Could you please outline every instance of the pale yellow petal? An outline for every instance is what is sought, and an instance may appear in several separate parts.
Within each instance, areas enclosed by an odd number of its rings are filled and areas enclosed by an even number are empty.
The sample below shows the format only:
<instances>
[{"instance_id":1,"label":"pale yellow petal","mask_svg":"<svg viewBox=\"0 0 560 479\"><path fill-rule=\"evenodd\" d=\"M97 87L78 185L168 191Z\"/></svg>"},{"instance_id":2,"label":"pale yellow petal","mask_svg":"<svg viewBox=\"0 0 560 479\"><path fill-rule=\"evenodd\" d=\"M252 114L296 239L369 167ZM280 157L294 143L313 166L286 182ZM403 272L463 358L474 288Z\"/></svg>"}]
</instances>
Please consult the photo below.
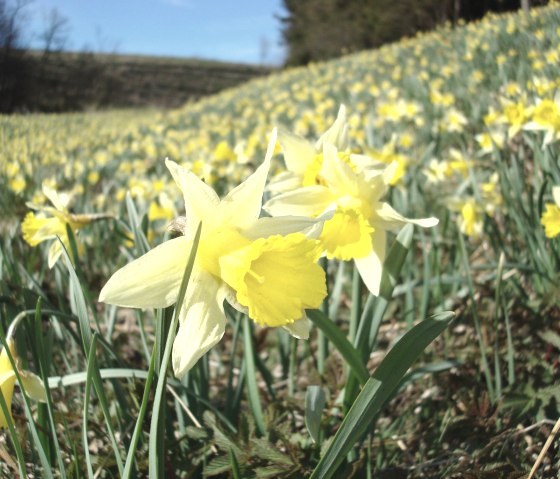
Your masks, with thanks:
<instances>
[{"instance_id":1,"label":"pale yellow petal","mask_svg":"<svg viewBox=\"0 0 560 479\"><path fill-rule=\"evenodd\" d=\"M254 240L258 238L271 236L280 234L285 235L298 232L303 232L307 237L316 238L321 231L323 222L331 217L334 212L330 212L317 218L313 218L298 216L289 216L267 217L259 218L250 228L243 230L243 235L250 240Z\"/></svg>"},{"instance_id":2,"label":"pale yellow petal","mask_svg":"<svg viewBox=\"0 0 560 479\"><path fill-rule=\"evenodd\" d=\"M336 200L328 188L320 185L316 185L298 189L293 191L281 194L271 199L264 205L263 209L273 216L285 216L289 215L298 216L306 216L315 217L322 213Z\"/></svg>"},{"instance_id":3,"label":"pale yellow petal","mask_svg":"<svg viewBox=\"0 0 560 479\"><path fill-rule=\"evenodd\" d=\"M48 266L51 270L52 269L60 257L62 253L62 245L61 243L57 238L51 245L48 252ZM71 255L71 252L68 253Z\"/></svg>"},{"instance_id":4,"label":"pale yellow petal","mask_svg":"<svg viewBox=\"0 0 560 479\"><path fill-rule=\"evenodd\" d=\"M315 146L316 151L321 151L324 143L329 143L335 146L339 150L341 151L346 149L348 145L348 128L346 116L346 110L344 105L341 105L338 112L337 118L333 124L317 141Z\"/></svg>"},{"instance_id":5,"label":"pale yellow petal","mask_svg":"<svg viewBox=\"0 0 560 479\"><path fill-rule=\"evenodd\" d=\"M195 175L172 161L167 159L165 163L176 183L183 193L187 223L187 228L185 234L189 240L193 238L200 221L204 220L206 228L211 227L210 224L216 217L217 207L220 201L215 191Z\"/></svg>"},{"instance_id":6,"label":"pale yellow petal","mask_svg":"<svg viewBox=\"0 0 560 479\"><path fill-rule=\"evenodd\" d=\"M552 192L553 198L557 206L560 208L560 186L555 186L552 188Z\"/></svg>"},{"instance_id":7,"label":"pale yellow petal","mask_svg":"<svg viewBox=\"0 0 560 479\"><path fill-rule=\"evenodd\" d=\"M293 322L282 327L286 330L294 337L298 339L302 339L305 340L309 339L309 335L311 327L311 321L305 316L301 319Z\"/></svg>"},{"instance_id":8,"label":"pale yellow petal","mask_svg":"<svg viewBox=\"0 0 560 479\"><path fill-rule=\"evenodd\" d=\"M66 207L59 196L57 192L52 188L45 184L43 184L42 187L43 194L44 194L58 211L66 211Z\"/></svg>"},{"instance_id":9,"label":"pale yellow petal","mask_svg":"<svg viewBox=\"0 0 560 479\"><path fill-rule=\"evenodd\" d=\"M399 227L406 223L411 223L423 227L431 227L435 226L439 223L438 219L434 217L419 219L412 219L406 218L397 212L387 203L380 202L375 205L374 212L374 217L372 220L373 227L380 227L384 229L398 228Z\"/></svg>"},{"instance_id":10,"label":"pale yellow petal","mask_svg":"<svg viewBox=\"0 0 560 479\"><path fill-rule=\"evenodd\" d=\"M129 307L142 308L161 308L170 306L176 302L180 285L190 253L192 243L182 236L165 242L117 271L109 280L101 291L99 300L106 303Z\"/></svg>"},{"instance_id":11,"label":"pale yellow petal","mask_svg":"<svg viewBox=\"0 0 560 479\"><path fill-rule=\"evenodd\" d=\"M242 183L229 192L219 205L219 216L222 224L227 223L241 229L250 226L260 215L262 208L262 199L273 153L276 145L276 129L274 129L271 135L264 161L251 176Z\"/></svg>"},{"instance_id":12,"label":"pale yellow petal","mask_svg":"<svg viewBox=\"0 0 560 479\"><path fill-rule=\"evenodd\" d=\"M46 394L46 390L43 382L40 377L29 371L19 371L20 376L23 388L28 396L36 401L45 402L47 401Z\"/></svg>"},{"instance_id":13,"label":"pale yellow petal","mask_svg":"<svg viewBox=\"0 0 560 479\"><path fill-rule=\"evenodd\" d=\"M287 169L299 176L303 176L309 165L315 160L316 152L313 144L301 137L284 130L280 129L278 133L278 138L284 155L284 159Z\"/></svg>"},{"instance_id":14,"label":"pale yellow petal","mask_svg":"<svg viewBox=\"0 0 560 479\"><path fill-rule=\"evenodd\" d=\"M385 256L386 244L386 233L382 230L373 232L372 237L372 251L368 256L354 259L355 264L365 285L373 295L378 296L379 292L383 268L383 264Z\"/></svg>"},{"instance_id":15,"label":"pale yellow petal","mask_svg":"<svg viewBox=\"0 0 560 479\"><path fill-rule=\"evenodd\" d=\"M284 171L273 178L267 185L266 190L272 195L276 195L284 192L291 191L302 186L302 177L290 171Z\"/></svg>"},{"instance_id":16,"label":"pale yellow petal","mask_svg":"<svg viewBox=\"0 0 560 479\"><path fill-rule=\"evenodd\" d=\"M359 183L357 175L348 164L339 158L337 149L332 144L326 143L323 146L323 164L320 174L327 184L332 193L336 196L355 195L359 195Z\"/></svg>"},{"instance_id":17,"label":"pale yellow petal","mask_svg":"<svg viewBox=\"0 0 560 479\"><path fill-rule=\"evenodd\" d=\"M219 282L211 275L203 271L198 271L191 278L185 299L181 309L179 329L173 345L172 360L175 377L181 378L188 372L205 353L221 340L225 331L226 319L223 306L224 296L224 291Z\"/></svg>"}]
</instances>

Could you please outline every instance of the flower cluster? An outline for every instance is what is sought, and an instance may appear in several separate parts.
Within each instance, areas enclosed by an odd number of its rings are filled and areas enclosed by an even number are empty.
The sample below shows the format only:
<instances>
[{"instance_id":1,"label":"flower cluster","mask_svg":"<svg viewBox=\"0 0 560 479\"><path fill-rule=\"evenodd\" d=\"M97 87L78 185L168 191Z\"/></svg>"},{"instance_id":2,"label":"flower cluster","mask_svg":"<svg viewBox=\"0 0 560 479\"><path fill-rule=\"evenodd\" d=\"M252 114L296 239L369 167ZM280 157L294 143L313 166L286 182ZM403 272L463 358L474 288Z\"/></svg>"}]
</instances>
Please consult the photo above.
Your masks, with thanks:
<instances>
[{"instance_id":1,"label":"flower cluster","mask_svg":"<svg viewBox=\"0 0 560 479\"><path fill-rule=\"evenodd\" d=\"M186 217L174 223L181 236L163 243L115 273L101 291L100 301L123 306L144 308L169 306L176 303L181 280L199 223L202 228L192 276L180 312L180 324L173 350L173 366L176 376L182 376L224 335L226 320L223 304L225 300L261 325L283 327L297 338L309 337L309 324L304 309L319 307L327 294L324 271L316 262L323 253L330 259L354 260L365 283L373 294L378 295L385 252L386 230L408 222L427 227L437 225L438 219L408 220L381 199L398 164L394 162L388 166L362 155L352 155L346 149L348 125L343 105L334 124L313 144L298 136L284 131L280 132L280 141L288 171L271 182L270 189L276 193L263 207L272 217L261 217L262 199L276 143L276 129L272 133L264 161L251 176L220 200L215 191L190 171L169 160L165 162L184 198Z\"/></svg>"}]
</instances>

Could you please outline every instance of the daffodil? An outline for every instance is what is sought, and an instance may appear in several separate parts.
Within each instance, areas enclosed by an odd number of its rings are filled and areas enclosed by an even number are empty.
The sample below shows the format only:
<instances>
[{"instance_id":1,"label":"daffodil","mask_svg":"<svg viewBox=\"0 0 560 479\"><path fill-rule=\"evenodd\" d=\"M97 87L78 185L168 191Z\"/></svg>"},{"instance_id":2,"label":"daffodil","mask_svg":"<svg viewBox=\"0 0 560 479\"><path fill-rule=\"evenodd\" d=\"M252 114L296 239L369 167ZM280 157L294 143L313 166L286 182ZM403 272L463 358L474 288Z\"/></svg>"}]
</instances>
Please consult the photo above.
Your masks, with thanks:
<instances>
[{"instance_id":1,"label":"daffodil","mask_svg":"<svg viewBox=\"0 0 560 479\"><path fill-rule=\"evenodd\" d=\"M43 382L39 377L32 373L19 368L19 360L16 351L13 335L18 324L23 315L17 317L12 323L6 336L5 340L15 364L23 386L25 393L33 399L44 402L46 399L46 394ZM0 353L0 390L6 404L8 410L11 415L11 407L14 388L16 381L16 375L6 349L4 347ZM7 419L0 407L0 428L7 428Z\"/></svg>"},{"instance_id":2,"label":"daffodil","mask_svg":"<svg viewBox=\"0 0 560 479\"><path fill-rule=\"evenodd\" d=\"M394 186L405 176L409 162L410 162L409 158L402 154L397 153L395 145L396 143L396 135L393 136L390 142L383 146L381 150L370 149L366 149L367 156L372 159L381 163L388 165L396 161L397 166L394 170L393 176L389 181L389 186Z\"/></svg>"},{"instance_id":3,"label":"daffodil","mask_svg":"<svg viewBox=\"0 0 560 479\"><path fill-rule=\"evenodd\" d=\"M554 203L546 203L544 208L546 208L541 217L541 223L545 229L545 235L549 238L553 238L560 234L560 186L555 186L552 190Z\"/></svg>"},{"instance_id":4,"label":"daffodil","mask_svg":"<svg viewBox=\"0 0 560 479\"><path fill-rule=\"evenodd\" d=\"M269 191L273 194L292 190L292 189L316 184L318 174L321 169L323 160L323 146L324 142L332 143L341 152L347 149L348 141L348 129L345 106L341 104L336 120L314 144L302 137L281 129L278 133L278 139L282 149L287 170L273 178L268 187Z\"/></svg>"},{"instance_id":5,"label":"daffodil","mask_svg":"<svg viewBox=\"0 0 560 479\"><path fill-rule=\"evenodd\" d=\"M67 224L75 234L83 227L95 220L107 218L107 215L84 214L73 214L69 212L67 206L69 199L67 195L60 195L52 188L43 183L42 192L49 200L53 206L39 206L32 204L28 204L29 207L39 211L37 215L33 212L29 212L25 217L21 226L24 240L31 246L34 247L45 241L54 240L49 249L48 258L48 267L52 268L62 253L61 243L55 240L58 236L68 251L69 249L69 241L66 228ZM78 248L82 247L78 242Z\"/></svg>"},{"instance_id":6,"label":"daffodil","mask_svg":"<svg viewBox=\"0 0 560 479\"><path fill-rule=\"evenodd\" d=\"M100 293L100 301L121 306L144 308L159 308L171 306L177 301L178 291L198 225L202 223L201 235L192 274L180 312L179 327L173 348L172 359L175 376L181 377L212 347L223 337L226 323L223 303L225 299L235 308L246 313L257 323L273 327L282 326L296 337L307 338L309 334L309 322L305 315L305 308L318 308L326 294L325 273L316 263L321 253L320 241L312 238L320 233L321 221L304 218L260 218L262 197L276 140L274 129L264 162L251 176L220 200L215 191L195 175L169 159L165 163L184 196L186 217L175 225L182 235L163 243L118 271L111 277Z\"/></svg>"},{"instance_id":7,"label":"daffodil","mask_svg":"<svg viewBox=\"0 0 560 479\"><path fill-rule=\"evenodd\" d=\"M329 143L323 142L322 167L318 173L319 183L313 185L301 187L274 197L265 204L264 209L273 216L294 215L305 215L311 217L318 217L331 207L335 210L333 217L325 222L320 238L327 257L331 259L349 260L353 259L365 284L374 295L378 295L386 246L386 232L405 223L411 223L426 227L435 226L439 221L435 218L412 220L401 216L387 203L381 201L398 166L396 162L382 169L372 167L356 168L340 158L336 147Z\"/></svg>"},{"instance_id":8,"label":"daffodil","mask_svg":"<svg viewBox=\"0 0 560 479\"><path fill-rule=\"evenodd\" d=\"M555 96L554 100L540 100L532 111L532 120L525 124L524 129L529 130L541 130L546 132L543 141L543 147L560 139L560 91Z\"/></svg>"}]
</instances>

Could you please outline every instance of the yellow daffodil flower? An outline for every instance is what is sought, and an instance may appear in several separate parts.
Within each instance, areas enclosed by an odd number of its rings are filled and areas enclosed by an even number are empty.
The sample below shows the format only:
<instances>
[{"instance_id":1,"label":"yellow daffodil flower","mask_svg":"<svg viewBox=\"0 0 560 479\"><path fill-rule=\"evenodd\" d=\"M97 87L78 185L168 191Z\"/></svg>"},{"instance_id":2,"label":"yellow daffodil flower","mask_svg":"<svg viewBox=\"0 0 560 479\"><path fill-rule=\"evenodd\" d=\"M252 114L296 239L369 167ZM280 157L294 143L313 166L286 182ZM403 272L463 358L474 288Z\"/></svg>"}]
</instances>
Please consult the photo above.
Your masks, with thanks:
<instances>
[{"instance_id":1,"label":"yellow daffodil flower","mask_svg":"<svg viewBox=\"0 0 560 479\"><path fill-rule=\"evenodd\" d=\"M305 308L318 308L326 294L325 274L316 262L321 254L320 242L311 237L319 235L322 223L308 218L259 218L263 193L276 141L275 129L269 144L264 163L245 181L220 200L215 191L195 175L167 159L166 164L184 196L186 217L176 228L184 234L160 245L115 273L100 292L100 301L121 306L144 308L160 308L170 306L176 302L180 284L198 225L202 222L201 236L192 274L180 312L179 327L173 348L172 361L175 375L181 377L212 347L223 337L226 323L223 301L227 300L233 307L248 314L257 323L273 327L282 326L297 338L308 338L309 322L305 315Z\"/></svg>"},{"instance_id":2,"label":"yellow daffodil flower","mask_svg":"<svg viewBox=\"0 0 560 479\"><path fill-rule=\"evenodd\" d=\"M158 195L157 200L152 200L149 207L148 216L150 221L165 220L169 221L176 216L175 208L173 202L169 196L164 192L162 192Z\"/></svg>"},{"instance_id":3,"label":"yellow daffodil flower","mask_svg":"<svg viewBox=\"0 0 560 479\"><path fill-rule=\"evenodd\" d=\"M268 188L273 194L287 191L304 186L309 186L316 183L316 178L322 166L322 149L325 142L332 143L340 151L346 150L348 143L348 129L345 106L341 105L336 119L329 129L313 144L304 138L284 130L279 130L278 137L283 153L287 171L281 173L271 180Z\"/></svg>"},{"instance_id":4,"label":"yellow daffodil flower","mask_svg":"<svg viewBox=\"0 0 560 479\"><path fill-rule=\"evenodd\" d=\"M543 141L543 147L560 139L560 93L557 93L554 100L547 100L547 99L539 101L532 111L532 120L525 124L524 129L529 130L541 130L546 132Z\"/></svg>"},{"instance_id":5,"label":"yellow daffodil flower","mask_svg":"<svg viewBox=\"0 0 560 479\"><path fill-rule=\"evenodd\" d=\"M39 206L32 204L28 204L29 207L39 211L37 215L33 212L29 212L25 217L21 226L24 240L33 248L42 242L55 239L59 237L67 250L69 250L69 241L66 229L67 224L75 234L79 229L95 220L107 218L107 215L80 214L71 214L67 208L68 198L60 195L55 191L44 183L42 189L44 195L49 199L53 206ZM54 241L50 247L48 255L48 267L52 268L62 253L62 249L61 245L58 241ZM78 248L82 247L79 242Z\"/></svg>"},{"instance_id":6,"label":"yellow daffodil flower","mask_svg":"<svg viewBox=\"0 0 560 479\"><path fill-rule=\"evenodd\" d=\"M546 208L541 217L541 223L545 229L545 235L549 238L554 238L560 234L560 186L555 186L552 190L554 203L546 203L544 208Z\"/></svg>"},{"instance_id":7,"label":"yellow daffodil flower","mask_svg":"<svg viewBox=\"0 0 560 479\"><path fill-rule=\"evenodd\" d=\"M17 355L13 335L18 324L23 315L17 317L12 323L6 336L6 343L10 351L10 353L16 365L17 370L22 382L23 388L26 394L33 399L44 402L46 401L46 394L43 382L38 376L28 371L21 370L18 365L19 361ZM11 415L11 407L14 388L16 381L16 376L7 352L4 347L0 353L0 390L6 404L8 410ZM0 407L0 429L7 427L7 419Z\"/></svg>"},{"instance_id":8,"label":"yellow daffodil flower","mask_svg":"<svg viewBox=\"0 0 560 479\"><path fill-rule=\"evenodd\" d=\"M383 146L381 150L370 149L366 149L367 156L375 161L383 163L387 165L396 162L398 166L395 168L393 176L389 181L389 186L394 186L399 183L401 179L405 176L410 159L407 156L397 153L395 145L396 145L396 136L394 135L390 142Z\"/></svg>"},{"instance_id":9,"label":"yellow daffodil flower","mask_svg":"<svg viewBox=\"0 0 560 479\"><path fill-rule=\"evenodd\" d=\"M400 215L388 204L379 200L385 193L398 165L395 161L383 170L371 166L360 169L355 169L340 157L336 147L324 141L322 166L319 173L320 184L302 187L274 197L265 204L264 209L273 216L292 215L305 215L311 217L317 217L330 208L335 208L334 216L325 223L320 239L328 259L334 258L345 260L353 259L365 284L374 295L378 296L386 245L386 231L408 222L425 227L435 226L439 221L435 218L411 220Z\"/></svg>"},{"instance_id":10,"label":"yellow daffodil flower","mask_svg":"<svg viewBox=\"0 0 560 479\"><path fill-rule=\"evenodd\" d=\"M460 204L460 215L458 218L458 224L461 232L470 237L477 238L481 236L483 231L483 216L481 213L481 209L477 204L473 198L470 198Z\"/></svg>"}]
</instances>

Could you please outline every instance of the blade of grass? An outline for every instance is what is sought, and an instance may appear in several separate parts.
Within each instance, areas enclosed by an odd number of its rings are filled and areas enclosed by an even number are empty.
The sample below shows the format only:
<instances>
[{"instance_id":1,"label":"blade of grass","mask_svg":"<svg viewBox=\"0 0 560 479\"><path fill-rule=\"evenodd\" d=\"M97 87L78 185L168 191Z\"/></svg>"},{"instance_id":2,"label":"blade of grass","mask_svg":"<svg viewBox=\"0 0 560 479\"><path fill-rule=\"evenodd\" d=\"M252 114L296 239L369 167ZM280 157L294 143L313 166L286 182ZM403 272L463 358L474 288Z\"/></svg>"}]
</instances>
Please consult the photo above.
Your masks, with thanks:
<instances>
[{"instance_id":1,"label":"blade of grass","mask_svg":"<svg viewBox=\"0 0 560 479\"><path fill-rule=\"evenodd\" d=\"M122 477L124 479L130 478L133 471L134 459L136 448L142 432L142 425L148 406L150 397L151 387L155 373L155 361L156 357L155 348L152 353L150 362L142 400L140 408L127 455L124 469Z\"/></svg>"},{"instance_id":2,"label":"blade of grass","mask_svg":"<svg viewBox=\"0 0 560 479\"><path fill-rule=\"evenodd\" d=\"M496 399L495 391L488 361L486 355L486 346L483 337L475 299L475 290L470 269L468 255L465 244L462 232L457 228L457 233L463 265L466 274L470 300L470 311L471 311L479 345L481 362L490 399L493 404Z\"/></svg>"},{"instance_id":3,"label":"blade of grass","mask_svg":"<svg viewBox=\"0 0 560 479\"><path fill-rule=\"evenodd\" d=\"M35 317L35 333L37 352L40 372L40 376L44 384L45 388L47 405L46 409L53 448L56 455L60 476L66 479L65 467L60 448L56 431L57 429L54 417L54 408L48 382L48 360L45 354L43 338L41 314L41 298L38 298Z\"/></svg>"},{"instance_id":4,"label":"blade of grass","mask_svg":"<svg viewBox=\"0 0 560 479\"><path fill-rule=\"evenodd\" d=\"M87 364L87 374L84 397L84 405L82 423L82 435L85 458L88 476L90 479L94 478L93 466L89 449L88 426L89 408L94 372L96 368L95 359L95 348L97 341L97 333L94 333L90 347Z\"/></svg>"},{"instance_id":5,"label":"blade of grass","mask_svg":"<svg viewBox=\"0 0 560 479\"><path fill-rule=\"evenodd\" d=\"M252 337L252 331L249 319L245 316L243 319L244 345L244 353L246 367L245 372L245 380L247 388L249 402L255 421L257 432L259 436L264 436L266 432L264 417L261 404L257 382L255 358L255 354Z\"/></svg>"},{"instance_id":6,"label":"blade of grass","mask_svg":"<svg viewBox=\"0 0 560 479\"><path fill-rule=\"evenodd\" d=\"M69 275L69 281L70 295L78 320L81 337L83 345L83 350L87 358L91 349L92 335L89 320L89 315L82 288L64 245L60 242L62 248L62 252ZM104 391L99 370L95 369L93 372L93 382L96 394L103 413L107 430L119 472L122 477L123 464L115 434L111 419L107 398Z\"/></svg>"},{"instance_id":7,"label":"blade of grass","mask_svg":"<svg viewBox=\"0 0 560 479\"><path fill-rule=\"evenodd\" d=\"M157 454L161 450L158 446L158 441L163 441L164 438L158 435L160 421L165 421L159 414L166 384L167 370L171 355L172 347L176 332L180 310L184 300L187 287L193 268L201 233L202 223L199 223L193 242L191 251L180 286L177 301L165 345L165 348L159 373L153 405L153 412L150 428L149 451L149 477L154 479L162 477L163 463L164 458Z\"/></svg>"}]
</instances>

